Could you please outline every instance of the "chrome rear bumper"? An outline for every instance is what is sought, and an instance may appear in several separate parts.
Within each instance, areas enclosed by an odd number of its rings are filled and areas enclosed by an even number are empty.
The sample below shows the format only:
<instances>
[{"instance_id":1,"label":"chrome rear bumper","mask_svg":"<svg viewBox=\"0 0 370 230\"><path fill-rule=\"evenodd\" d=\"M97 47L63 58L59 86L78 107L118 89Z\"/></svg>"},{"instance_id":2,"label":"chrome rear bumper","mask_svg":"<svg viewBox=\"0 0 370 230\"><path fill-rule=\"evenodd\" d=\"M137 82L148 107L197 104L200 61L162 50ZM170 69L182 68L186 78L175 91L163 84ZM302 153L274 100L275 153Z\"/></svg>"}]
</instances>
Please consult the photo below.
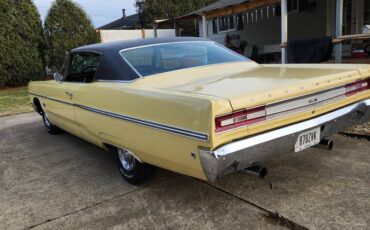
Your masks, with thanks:
<instances>
[{"instance_id":1,"label":"chrome rear bumper","mask_svg":"<svg viewBox=\"0 0 370 230\"><path fill-rule=\"evenodd\" d=\"M366 122L370 120L370 99L368 99L334 111L318 117L271 131L227 144L213 151L200 150L200 158L203 169L209 181L214 181L218 178L227 174L244 169L254 163L262 161L280 154L294 152L294 148L298 135L303 132L317 127L321 127L320 138L328 137L350 126Z\"/></svg>"}]
</instances>

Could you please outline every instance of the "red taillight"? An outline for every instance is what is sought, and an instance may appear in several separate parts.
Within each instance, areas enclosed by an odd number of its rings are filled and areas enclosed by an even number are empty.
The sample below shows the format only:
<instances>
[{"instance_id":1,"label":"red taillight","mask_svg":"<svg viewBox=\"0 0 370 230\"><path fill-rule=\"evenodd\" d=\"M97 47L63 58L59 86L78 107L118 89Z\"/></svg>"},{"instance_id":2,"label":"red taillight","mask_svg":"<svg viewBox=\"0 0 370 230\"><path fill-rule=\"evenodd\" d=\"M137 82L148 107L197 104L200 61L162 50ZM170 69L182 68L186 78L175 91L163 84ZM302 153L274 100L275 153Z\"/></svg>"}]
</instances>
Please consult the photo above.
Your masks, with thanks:
<instances>
[{"instance_id":1,"label":"red taillight","mask_svg":"<svg viewBox=\"0 0 370 230\"><path fill-rule=\"evenodd\" d=\"M362 91L369 89L370 89L370 78L368 78L368 79L356 81L356 82L345 85L346 92L346 96L350 96Z\"/></svg>"},{"instance_id":2,"label":"red taillight","mask_svg":"<svg viewBox=\"0 0 370 230\"><path fill-rule=\"evenodd\" d=\"M226 115L218 117L215 119L216 127L216 132L220 132L252 124L262 121L266 120L266 113L265 106L260 107L251 109L238 111L231 114Z\"/></svg>"}]
</instances>

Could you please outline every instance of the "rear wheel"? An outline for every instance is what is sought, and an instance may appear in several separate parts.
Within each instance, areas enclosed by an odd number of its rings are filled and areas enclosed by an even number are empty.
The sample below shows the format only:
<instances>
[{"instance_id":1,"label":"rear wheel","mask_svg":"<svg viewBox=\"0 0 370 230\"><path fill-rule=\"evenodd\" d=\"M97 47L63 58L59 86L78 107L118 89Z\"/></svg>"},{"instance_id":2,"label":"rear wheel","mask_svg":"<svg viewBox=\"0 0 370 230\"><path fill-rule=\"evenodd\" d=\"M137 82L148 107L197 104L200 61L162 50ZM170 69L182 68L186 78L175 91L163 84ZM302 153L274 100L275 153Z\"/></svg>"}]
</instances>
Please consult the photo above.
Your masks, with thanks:
<instances>
[{"instance_id":1,"label":"rear wheel","mask_svg":"<svg viewBox=\"0 0 370 230\"><path fill-rule=\"evenodd\" d=\"M155 171L155 167L151 165L143 163L142 163L136 159L134 155L129 151L124 149L118 148L113 148L112 150L114 151L117 165L121 174L125 180L131 184L137 185L149 179L154 175Z\"/></svg>"},{"instance_id":2,"label":"rear wheel","mask_svg":"<svg viewBox=\"0 0 370 230\"><path fill-rule=\"evenodd\" d=\"M46 113L44 112L42 112L43 121L45 128L48 133L52 135L56 135L62 133L62 130L56 126L51 123Z\"/></svg>"}]
</instances>

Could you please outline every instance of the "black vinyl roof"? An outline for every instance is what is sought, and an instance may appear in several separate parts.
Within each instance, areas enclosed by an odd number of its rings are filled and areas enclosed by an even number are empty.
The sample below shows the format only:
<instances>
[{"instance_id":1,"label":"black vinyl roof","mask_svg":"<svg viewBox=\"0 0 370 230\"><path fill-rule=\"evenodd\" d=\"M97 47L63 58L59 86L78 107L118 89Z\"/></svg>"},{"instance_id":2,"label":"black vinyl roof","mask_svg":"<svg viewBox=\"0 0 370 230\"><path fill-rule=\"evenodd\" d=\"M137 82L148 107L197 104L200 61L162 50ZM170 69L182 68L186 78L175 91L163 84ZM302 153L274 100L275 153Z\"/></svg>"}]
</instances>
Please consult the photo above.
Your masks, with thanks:
<instances>
[{"instance_id":1,"label":"black vinyl roof","mask_svg":"<svg viewBox=\"0 0 370 230\"><path fill-rule=\"evenodd\" d=\"M192 37L174 37L170 38L154 38L120 41L94 44L80 47L72 50L71 53L88 52L97 53L101 54L101 61L98 69L95 75L95 80L109 80L126 81L130 81L140 77L132 68L122 57L119 52L124 49L132 48L149 45L156 44L177 42L190 41L208 41L208 39Z\"/></svg>"}]
</instances>

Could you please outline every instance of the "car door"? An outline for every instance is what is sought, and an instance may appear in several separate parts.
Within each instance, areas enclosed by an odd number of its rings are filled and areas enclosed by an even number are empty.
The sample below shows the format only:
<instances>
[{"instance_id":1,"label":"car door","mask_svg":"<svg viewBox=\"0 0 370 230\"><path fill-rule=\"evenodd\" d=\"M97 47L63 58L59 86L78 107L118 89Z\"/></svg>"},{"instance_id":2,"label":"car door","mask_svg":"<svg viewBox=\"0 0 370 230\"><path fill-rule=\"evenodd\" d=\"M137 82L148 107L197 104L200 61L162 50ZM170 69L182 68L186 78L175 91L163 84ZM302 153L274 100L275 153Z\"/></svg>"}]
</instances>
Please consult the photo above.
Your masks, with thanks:
<instances>
[{"instance_id":1,"label":"car door","mask_svg":"<svg viewBox=\"0 0 370 230\"><path fill-rule=\"evenodd\" d=\"M48 117L55 125L72 134L79 135L79 129L76 125L75 112L75 105L73 101L73 93L76 86L77 88L77 82L72 82L69 76L68 78L69 73L72 69L73 59L73 55L68 57L68 58L63 68L62 74L64 74L61 79L57 80L51 84L48 90L48 94L49 100L42 105L46 108L45 109Z\"/></svg>"},{"instance_id":2,"label":"car door","mask_svg":"<svg viewBox=\"0 0 370 230\"><path fill-rule=\"evenodd\" d=\"M43 102L43 106L50 121L57 126L68 132L78 135L79 131L75 124L75 107L73 101L73 85L67 82L56 82L50 86L48 90L48 96L49 100Z\"/></svg>"},{"instance_id":3,"label":"car door","mask_svg":"<svg viewBox=\"0 0 370 230\"><path fill-rule=\"evenodd\" d=\"M65 74L65 79L62 84L64 86L60 87L63 89L64 97L68 97L68 101L74 105L73 114L64 114L66 117L66 125L71 132L76 134L81 137L84 138L85 135L82 135L84 130L77 118L77 112L80 106L83 106L83 104L79 104L78 100L75 99L78 98L78 94L85 93L87 92L81 92L83 89L92 84L93 81L100 62L100 53L88 52L84 51L82 52L78 52L72 53L67 64Z\"/></svg>"}]
</instances>

